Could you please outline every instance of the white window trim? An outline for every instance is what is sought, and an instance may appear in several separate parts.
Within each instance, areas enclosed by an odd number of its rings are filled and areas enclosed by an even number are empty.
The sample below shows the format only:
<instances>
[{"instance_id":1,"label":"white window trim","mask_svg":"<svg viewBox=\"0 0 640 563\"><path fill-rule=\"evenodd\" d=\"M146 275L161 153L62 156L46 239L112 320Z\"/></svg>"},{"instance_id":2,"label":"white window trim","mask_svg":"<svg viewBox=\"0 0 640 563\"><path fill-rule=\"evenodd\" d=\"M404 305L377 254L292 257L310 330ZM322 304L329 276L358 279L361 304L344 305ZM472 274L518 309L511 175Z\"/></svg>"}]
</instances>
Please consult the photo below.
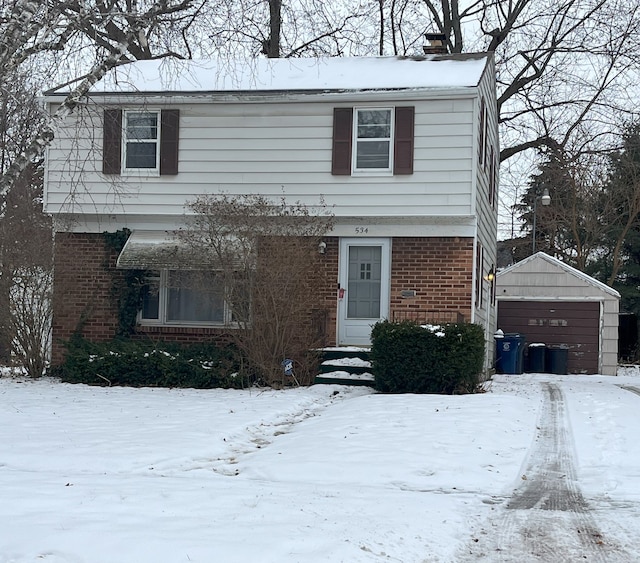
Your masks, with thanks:
<instances>
[{"instance_id":1,"label":"white window trim","mask_svg":"<svg viewBox=\"0 0 640 563\"><path fill-rule=\"evenodd\" d=\"M122 175L132 175L160 176L160 153L161 131L161 110L154 108L132 108L123 111L122 126L121 158L122 166ZM127 143L136 141L128 141L127 134L127 114L144 113L155 114L157 118L156 157L156 164L155 168L127 168L126 164L127 160ZM144 140L148 142L152 140Z\"/></svg>"},{"instance_id":2,"label":"white window trim","mask_svg":"<svg viewBox=\"0 0 640 563\"><path fill-rule=\"evenodd\" d=\"M169 270L161 270L158 275L149 276L148 279L159 279L159 296L158 319L148 319L142 317L142 309L138 310L137 321L140 326L173 327L183 327L204 328L219 327L230 328L237 327L237 323L233 322L231 318L232 314L225 300L224 305L223 322L211 321L170 321L167 319L169 286L168 282Z\"/></svg>"},{"instance_id":3,"label":"white window trim","mask_svg":"<svg viewBox=\"0 0 640 563\"><path fill-rule=\"evenodd\" d=\"M355 107L353 113L352 138L352 156L351 160L352 164L352 176L393 176L393 163L395 140L395 112L393 107ZM389 166L386 168L357 168L358 128L358 113L361 111L390 111L389 161ZM361 142L368 142L364 140Z\"/></svg>"}]
</instances>

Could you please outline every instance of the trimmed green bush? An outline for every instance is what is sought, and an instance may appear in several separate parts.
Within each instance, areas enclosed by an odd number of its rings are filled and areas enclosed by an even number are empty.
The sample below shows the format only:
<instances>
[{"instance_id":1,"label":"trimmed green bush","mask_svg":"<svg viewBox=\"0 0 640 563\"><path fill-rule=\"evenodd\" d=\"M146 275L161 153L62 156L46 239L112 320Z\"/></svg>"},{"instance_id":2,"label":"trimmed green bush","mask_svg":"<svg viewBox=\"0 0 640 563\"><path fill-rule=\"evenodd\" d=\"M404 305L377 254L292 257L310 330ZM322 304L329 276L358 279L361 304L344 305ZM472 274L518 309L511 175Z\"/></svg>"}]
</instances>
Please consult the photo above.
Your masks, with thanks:
<instances>
[{"instance_id":1,"label":"trimmed green bush","mask_svg":"<svg viewBox=\"0 0 640 563\"><path fill-rule=\"evenodd\" d=\"M449 394L474 392L479 384L483 365L485 346L483 329L478 325L466 323L454 323L441 325L437 327L424 327L412 321L394 322L384 321L376 324L372 331L372 342L371 357L376 389L383 392L398 393L428 393Z\"/></svg>"},{"instance_id":2,"label":"trimmed green bush","mask_svg":"<svg viewBox=\"0 0 640 563\"><path fill-rule=\"evenodd\" d=\"M209 343L184 346L176 344L126 340L115 340L105 343L92 343L80 337L73 337L66 345L67 349L64 363L51 370L51 375L59 377L63 382L107 386L160 387L209 388L237 388L246 387L251 382L242 377L239 356L231 346L221 347Z\"/></svg>"}]
</instances>

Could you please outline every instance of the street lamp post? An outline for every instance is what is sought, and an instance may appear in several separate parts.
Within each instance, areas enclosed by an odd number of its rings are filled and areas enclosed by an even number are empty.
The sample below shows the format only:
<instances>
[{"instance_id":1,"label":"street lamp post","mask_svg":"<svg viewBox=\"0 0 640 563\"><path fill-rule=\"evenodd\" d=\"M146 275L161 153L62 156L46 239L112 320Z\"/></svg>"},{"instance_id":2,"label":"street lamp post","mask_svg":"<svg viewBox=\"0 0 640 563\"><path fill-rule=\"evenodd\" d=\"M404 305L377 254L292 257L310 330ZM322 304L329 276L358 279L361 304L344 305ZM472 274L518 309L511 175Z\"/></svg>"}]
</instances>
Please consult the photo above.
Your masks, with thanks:
<instances>
[{"instance_id":1,"label":"street lamp post","mask_svg":"<svg viewBox=\"0 0 640 563\"><path fill-rule=\"evenodd\" d=\"M535 195L534 199L533 214L532 242L532 254L535 254L536 250L536 232L537 210L537 202L539 198L543 206L549 206L551 202L551 199L548 188L545 188L542 196Z\"/></svg>"}]
</instances>

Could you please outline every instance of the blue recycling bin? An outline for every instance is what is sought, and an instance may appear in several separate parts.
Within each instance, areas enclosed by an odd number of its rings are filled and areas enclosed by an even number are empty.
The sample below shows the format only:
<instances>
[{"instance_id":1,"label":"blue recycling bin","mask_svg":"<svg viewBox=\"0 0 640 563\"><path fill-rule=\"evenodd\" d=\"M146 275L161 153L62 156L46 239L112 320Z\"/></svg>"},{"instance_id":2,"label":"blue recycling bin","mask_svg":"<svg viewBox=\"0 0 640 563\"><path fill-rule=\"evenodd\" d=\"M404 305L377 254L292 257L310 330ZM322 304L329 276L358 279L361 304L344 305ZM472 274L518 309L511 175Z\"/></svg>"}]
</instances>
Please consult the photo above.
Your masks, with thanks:
<instances>
[{"instance_id":1,"label":"blue recycling bin","mask_svg":"<svg viewBox=\"0 0 640 563\"><path fill-rule=\"evenodd\" d=\"M524 365L525 336L517 333L507 333L501 338L496 338L496 372L506 374L522 374Z\"/></svg>"}]
</instances>

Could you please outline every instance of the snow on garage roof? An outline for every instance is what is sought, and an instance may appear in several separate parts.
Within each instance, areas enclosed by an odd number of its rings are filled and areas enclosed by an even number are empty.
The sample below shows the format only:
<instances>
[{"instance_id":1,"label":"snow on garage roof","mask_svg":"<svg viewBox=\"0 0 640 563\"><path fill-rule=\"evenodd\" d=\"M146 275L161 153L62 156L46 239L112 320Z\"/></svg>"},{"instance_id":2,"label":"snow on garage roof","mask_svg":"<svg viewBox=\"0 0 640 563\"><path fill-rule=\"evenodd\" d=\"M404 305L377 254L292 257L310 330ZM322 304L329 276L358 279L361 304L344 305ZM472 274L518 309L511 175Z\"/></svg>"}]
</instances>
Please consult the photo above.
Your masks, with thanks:
<instances>
[{"instance_id":1,"label":"snow on garage roof","mask_svg":"<svg viewBox=\"0 0 640 563\"><path fill-rule=\"evenodd\" d=\"M502 270L497 272L498 280L505 275L518 270L530 263L535 263L536 261L543 260L556 267L610 295L619 298L621 297L619 292L611 287L581 271L544 252L540 251Z\"/></svg>"},{"instance_id":2,"label":"snow on garage roof","mask_svg":"<svg viewBox=\"0 0 640 563\"><path fill-rule=\"evenodd\" d=\"M480 54L434 55L418 57L329 57L325 58L255 59L243 61L227 60L210 60L204 61L165 59L133 62L113 69L90 90L92 94L169 92L176 93L232 92L320 91L406 89L439 89L477 87L491 54ZM63 94L63 91L51 91L47 94Z\"/></svg>"}]
</instances>

